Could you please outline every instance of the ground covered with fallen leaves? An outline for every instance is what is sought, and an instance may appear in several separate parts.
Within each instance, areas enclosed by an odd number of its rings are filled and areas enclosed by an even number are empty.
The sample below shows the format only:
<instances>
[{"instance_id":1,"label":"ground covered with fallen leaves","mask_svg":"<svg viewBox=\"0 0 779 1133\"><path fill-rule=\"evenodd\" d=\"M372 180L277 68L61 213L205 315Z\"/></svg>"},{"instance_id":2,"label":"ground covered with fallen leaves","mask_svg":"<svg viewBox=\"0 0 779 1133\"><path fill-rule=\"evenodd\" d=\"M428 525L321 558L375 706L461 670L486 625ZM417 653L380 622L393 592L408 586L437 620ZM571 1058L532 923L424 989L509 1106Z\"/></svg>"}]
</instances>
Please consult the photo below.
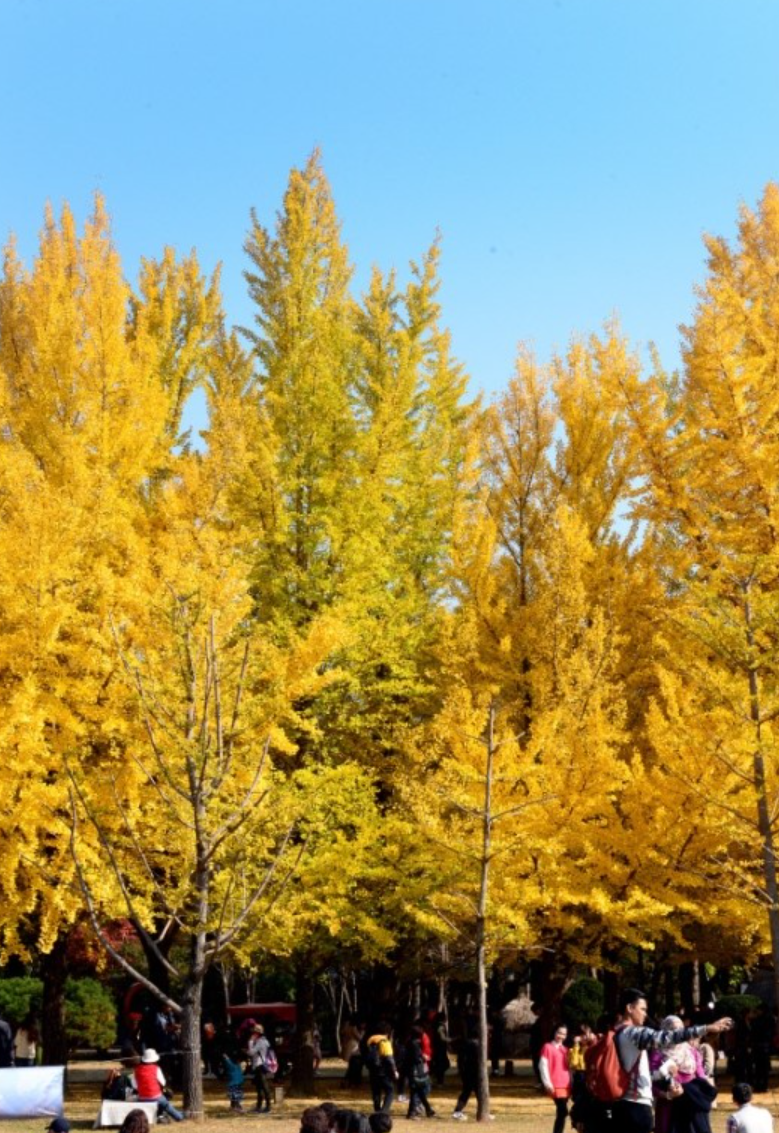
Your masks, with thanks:
<instances>
[{"instance_id":1,"label":"ground covered with fallen leaves","mask_svg":"<svg viewBox=\"0 0 779 1133\"><path fill-rule=\"evenodd\" d=\"M334 1061L326 1064L317 1082L317 1096L304 1099L286 1097L267 1115L254 1114L248 1109L256 1099L247 1082L246 1114L232 1114L221 1082L210 1079L204 1081L206 1118L201 1127L207 1133L246 1133L266 1125L269 1133L298 1133L301 1113L308 1106L327 1100L365 1112L371 1111L367 1083L360 1090L344 1088L341 1084L342 1065ZM551 1133L555 1109L536 1087L527 1065L519 1063L515 1077L491 1078L491 1108L495 1118L489 1127L497 1133ZM72 1074L66 1101L66 1114L75 1132L92 1128L100 1106L100 1085L103 1066L91 1064L93 1081L84 1081L84 1066L76 1067ZM459 1084L456 1075L449 1074L445 1087L434 1091L431 1100L437 1116L424 1122L409 1122L405 1116L407 1105L396 1101L392 1111L396 1129L402 1131L428 1126L440 1133L455 1133L464 1124L451 1119ZM712 1133L723 1133L727 1116L733 1109L730 1099L730 1080L721 1080L719 1106L712 1115ZM3 1121L7 1133L43 1133L46 1123L44 1118ZM755 1098L756 1102L769 1108L775 1119L779 1114L779 1081L773 1080L770 1092ZM469 1122L475 1124L475 1101L472 1097L466 1110ZM180 1105L180 1097L176 1097L173 1104Z\"/></svg>"}]
</instances>

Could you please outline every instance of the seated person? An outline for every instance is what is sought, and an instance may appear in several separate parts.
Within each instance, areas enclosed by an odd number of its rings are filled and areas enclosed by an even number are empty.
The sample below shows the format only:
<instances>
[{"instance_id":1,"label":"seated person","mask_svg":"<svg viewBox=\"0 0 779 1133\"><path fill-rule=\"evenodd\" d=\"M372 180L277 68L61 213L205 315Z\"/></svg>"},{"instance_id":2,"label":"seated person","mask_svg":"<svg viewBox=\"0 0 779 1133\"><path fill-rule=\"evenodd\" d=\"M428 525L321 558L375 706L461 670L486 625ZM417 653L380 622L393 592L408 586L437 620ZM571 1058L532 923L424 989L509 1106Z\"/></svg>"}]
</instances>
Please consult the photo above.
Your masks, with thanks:
<instances>
[{"instance_id":1,"label":"seated person","mask_svg":"<svg viewBox=\"0 0 779 1133\"><path fill-rule=\"evenodd\" d=\"M175 1121L181 1121L185 1118L172 1104L164 1094L165 1078L158 1065L159 1056L154 1048L147 1048L141 1057L140 1063L134 1070L131 1081L140 1101L147 1102L156 1102L158 1106L158 1112L162 1115L167 1115Z\"/></svg>"}]
</instances>

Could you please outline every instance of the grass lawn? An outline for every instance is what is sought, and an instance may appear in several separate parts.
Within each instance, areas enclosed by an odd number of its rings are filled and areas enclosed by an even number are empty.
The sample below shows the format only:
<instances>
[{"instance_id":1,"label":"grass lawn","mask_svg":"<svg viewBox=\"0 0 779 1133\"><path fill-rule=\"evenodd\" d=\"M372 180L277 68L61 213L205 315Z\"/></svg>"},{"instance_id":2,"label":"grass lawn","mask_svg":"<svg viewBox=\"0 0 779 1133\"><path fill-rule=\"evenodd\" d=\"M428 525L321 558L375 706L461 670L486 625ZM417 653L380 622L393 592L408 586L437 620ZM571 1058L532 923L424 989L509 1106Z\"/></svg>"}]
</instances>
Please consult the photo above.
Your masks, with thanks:
<instances>
[{"instance_id":1,"label":"grass lawn","mask_svg":"<svg viewBox=\"0 0 779 1133\"><path fill-rule=\"evenodd\" d=\"M342 1067L336 1061L326 1064L323 1076L318 1079L318 1096L307 1099L284 1099L268 1116L248 1112L241 1115L231 1114L222 1083L208 1079L204 1081L206 1117L202 1127L207 1133L246 1133L249 1128L268 1127L268 1133L298 1133L300 1113L309 1105L328 1100L368 1113L370 1106L367 1084L360 1090L344 1089L339 1082ZM538 1093L524 1067L516 1078L491 1078L492 1110L496 1118L489 1126L497 1133L511 1129L515 1133L551 1133L554 1115L552 1104ZM458 1083L456 1076L449 1075L445 1086L434 1091L430 1101L438 1114L427 1122L408 1122L405 1117L406 1105L396 1101L392 1109L396 1130L409 1131L427 1126L431 1133L454 1133L465 1125L451 1119ZM91 1129L100 1105L100 1082L77 1081L70 1086L66 1102L66 1114L75 1131ZM726 1116L734 1108L730 1102L730 1080L722 1080L720 1084L720 1104L712 1116L713 1133L724 1133ZM47 1123L44 1118L11 1120L3 1124L9 1133L42 1133ZM769 1092L754 1099L760 1104L767 1106L775 1116L779 1115L779 1082ZM466 1111L471 1125L475 1123L475 1099L471 1098ZM245 1106L250 1107L256 1099L248 1082ZM180 1096L173 1102L180 1107Z\"/></svg>"}]
</instances>

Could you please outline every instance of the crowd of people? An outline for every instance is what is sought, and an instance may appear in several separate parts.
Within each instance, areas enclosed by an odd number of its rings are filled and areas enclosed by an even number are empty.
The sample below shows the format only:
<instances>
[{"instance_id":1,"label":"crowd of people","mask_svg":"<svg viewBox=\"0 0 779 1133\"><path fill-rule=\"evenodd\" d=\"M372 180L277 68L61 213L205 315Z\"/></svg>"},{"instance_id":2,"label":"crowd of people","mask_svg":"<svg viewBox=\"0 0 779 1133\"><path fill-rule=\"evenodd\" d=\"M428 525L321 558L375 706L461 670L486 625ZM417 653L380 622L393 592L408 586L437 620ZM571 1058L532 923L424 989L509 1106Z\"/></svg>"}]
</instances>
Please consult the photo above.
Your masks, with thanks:
<instances>
[{"instance_id":1,"label":"crowd of people","mask_svg":"<svg viewBox=\"0 0 779 1133\"><path fill-rule=\"evenodd\" d=\"M434 1085L441 1086L451 1065L450 1050L455 1049L461 1088L452 1116L454 1120L466 1120L465 1108L472 1096L479 1097L479 1047L475 1031L475 1018L466 1020L464 1034L453 1040L448 1031L446 1016L443 1012L430 1011L395 1037L393 1026L386 1021L380 1022L375 1028L367 1027L355 1016L351 1017L341 1030L341 1057L347 1063L344 1085L359 1086L364 1068L367 1072L375 1112L389 1112L395 1099L407 1106L406 1117L411 1120L421 1120L437 1116L430 1099Z\"/></svg>"},{"instance_id":2,"label":"crowd of people","mask_svg":"<svg viewBox=\"0 0 779 1133\"><path fill-rule=\"evenodd\" d=\"M767 1090L775 1023L767 1007L744 1011L738 1018L692 1023L678 1015L668 1015L657 1026L647 1024L647 1001L641 990L630 989L622 996L618 1018L601 1018L596 1029L584 1024L572 1037L561 1023L535 1052L534 1065L541 1088L554 1104L553 1133L563 1133L568 1120L581 1133L711 1133L710 1112L716 1104L716 1044L728 1058L728 1068L735 1076L733 1099L738 1109L729 1117L727 1133L772 1133L771 1112L752 1103L753 1094ZM397 1033L386 1019L369 1026L354 1015L346 1020L340 1032L340 1053L346 1065L343 1085L358 1088L367 1074L373 1111L369 1116L328 1102L305 1111L300 1133L389 1133L394 1102L405 1104L405 1118L418 1121L437 1116L430 1099L436 1085L441 1086L455 1056L461 1087L450 1118L463 1122L470 1098L480 1096L480 1049L473 1015L460 1019L456 1037L451 1036L445 1014L431 1010ZM171 1015L161 1009L122 1049L122 1069L110 1072L102 1091L105 1099L156 1103L159 1120L181 1122L185 1116L174 1106L169 1081L162 1068L163 1056L147 1039L159 1041L170 1057L176 1047L176 1024ZM249 1018L209 1051L205 1069L217 1062L231 1111L243 1113L247 1083L256 1091L255 1113L270 1114L273 1102L272 1081L279 1067L272 1043L260 1022ZM34 1065L38 1030L31 1018L14 1031L0 1018L0 1064ZM139 1111L124 1133L144 1133ZM68 1133L66 1120L63 1125L50 1133ZM496 1048L492 1050L493 1072L497 1071Z\"/></svg>"},{"instance_id":3,"label":"crowd of people","mask_svg":"<svg viewBox=\"0 0 779 1133\"><path fill-rule=\"evenodd\" d=\"M598 1031L584 1025L569 1044L567 1027L557 1026L549 1041L541 1047L536 1065L540 1083L555 1107L553 1133L563 1133L568 1116L579 1133L683 1133L711 1133L710 1114L718 1096L715 1083L716 1053L706 1038L733 1033L734 1025L730 1018L687 1026L678 1015L669 1015L657 1026L647 1025L647 1001L642 991L630 988L622 997L618 1020L603 1020ZM737 1081L732 1096L739 1109L728 1121L728 1133L770 1133L773 1124L769 1111L752 1104L752 1085ZM764 1080L767 1089L768 1067L764 1068Z\"/></svg>"}]
</instances>

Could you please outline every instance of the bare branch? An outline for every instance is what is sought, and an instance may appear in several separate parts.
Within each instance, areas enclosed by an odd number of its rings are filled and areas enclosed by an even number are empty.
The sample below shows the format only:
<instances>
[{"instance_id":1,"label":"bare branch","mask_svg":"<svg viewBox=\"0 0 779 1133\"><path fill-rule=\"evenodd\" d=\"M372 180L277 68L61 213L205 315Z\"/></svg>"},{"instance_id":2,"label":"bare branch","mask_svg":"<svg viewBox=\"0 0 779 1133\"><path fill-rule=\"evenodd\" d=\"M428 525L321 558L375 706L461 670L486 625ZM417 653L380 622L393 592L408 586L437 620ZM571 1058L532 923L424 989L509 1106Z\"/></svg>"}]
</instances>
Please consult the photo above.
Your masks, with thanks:
<instances>
[{"instance_id":1,"label":"bare branch","mask_svg":"<svg viewBox=\"0 0 779 1133\"><path fill-rule=\"evenodd\" d=\"M219 941L215 941L211 951L213 956L217 955L228 946L242 928L253 908L262 897L271 883L287 845L295 829L294 823L289 828L275 856L262 881L244 903L243 908L230 929ZM268 913L295 872L305 849L306 843L302 842L295 860L280 882L280 887L269 906Z\"/></svg>"},{"instance_id":2,"label":"bare branch","mask_svg":"<svg viewBox=\"0 0 779 1133\"><path fill-rule=\"evenodd\" d=\"M149 861L141 842L136 835L127 815L126 809L120 798L114 781L112 788L114 801L121 817L124 828L152 884L154 890L160 900L161 907L164 908L167 898L157 879L156 875ZM181 921L175 913L171 911L167 914L169 923L174 922L180 925ZM172 974L177 974L175 969L171 965L170 970ZM142 927L138 931L145 931ZM139 920L137 925L142 925Z\"/></svg>"},{"instance_id":3,"label":"bare branch","mask_svg":"<svg viewBox=\"0 0 779 1133\"><path fill-rule=\"evenodd\" d=\"M103 947L112 959L163 1003L178 1014L182 1013L182 1008L147 977L133 966L111 943L100 924L91 891L83 871L76 847L76 836L78 821L76 802L73 789L69 788L72 816L70 838L71 854L83 899L95 934Z\"/></svg>"},{"instance_id":4,"label":"bare branch","mask_svg":"<svg viewBox=\"0 0 779 1133\"><path fill-rule=\"evenodd\" d=\"M265 798L268 792L264 791L255 797L255 792L262 776L270 745L270 736L263 745L262 754L254 776L246 790L243 797L237 804L233 812L214 833L211 838L207 858L210 860L224 840L239 829L244 824Z\"/></svg>"},{"instance_id":5,"label":"bare branch","mask_svg":"<svg viewBox=\"0 0 779 1133\"><path fill-rule=\"evenodd\" d=\"M68 760L64 759L64 764L70 783L69 791L72 807L74 809L77 795L107 857L124 899L130 919L135 923L143 924L137 912L123 872L118 862L112 846L101 824L90 807L86 798L76 780ZM161 952L152 938L147 936L148 943L160 962L164 966L174 975L179 974L175 968ZM73 829L71 825L71 847L72 845ZM163 899L164 908L164 894L160 893Z\"/></svg>"},{"instance_id":6,"label":"bare branch","mask_svg":"<svg viewBox=\"0 0 779 1133\"><path fill-rule=\"evenodd\" d=\"M555 794L540 797L536 799L527 800L523 803L494 815L492 819L493 823L497 823L508 817L511 817L528 809L533 806L552 801L560 797Z\"/></svg>"}]
</instances>

